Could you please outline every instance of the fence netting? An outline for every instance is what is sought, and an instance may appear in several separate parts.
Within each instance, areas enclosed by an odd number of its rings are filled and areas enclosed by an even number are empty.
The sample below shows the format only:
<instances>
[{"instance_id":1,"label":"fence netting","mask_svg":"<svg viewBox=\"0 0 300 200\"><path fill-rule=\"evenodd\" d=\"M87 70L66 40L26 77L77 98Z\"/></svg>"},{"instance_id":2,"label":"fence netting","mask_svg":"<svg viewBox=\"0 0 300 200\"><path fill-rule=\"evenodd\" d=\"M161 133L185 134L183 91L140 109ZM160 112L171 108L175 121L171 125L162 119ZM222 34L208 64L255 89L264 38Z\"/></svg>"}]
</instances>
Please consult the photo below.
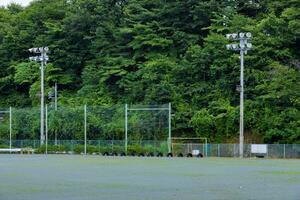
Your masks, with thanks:
<instances>
[{"instance_id":1,"label":"fence netting","mask_svg":"<svg viewBox=\"0 0 300 200\"><path fill-rule=\"evenodd\" d=\"M204 142L203 144L178 144L172 145L174 156L181 154L185 156L194 150L198 150L204 156L206 156L206 148L208 157L239 157L239 144L214 144L208 143L207 146ZM125 151L124 146L125 140L87 140L87 153L103 153L105 152L110 153L114 152L117 153L121 153ZM128 147L128 153L155 153L160 152L166 155L168 151L167 141L150 140L138 141L133 141ZM300 144L267 144L267 152L263 157L270 158L300 158ZM48 149L50 153L84 153L84 140L57 140L56 146L54 140L48 140ZM31 148L36 149L45 147L40 145L40 140L12 140L12 148ZM257 156L251 152L251 144L244 144L244 157L248 158ZM9 140L0 139L0 148L9 148Z\"/></svg>"},{"instance_id":2,"label":"fence netting","mask_svg":"<svg viewBox=\"0 0 300 200\"><path fill-rule=\"evenodd\" d=\"M157 152L168 153L168 135L171 127L169 122L170 116L170 105L132 105L94 106L61 106L57 108L48 105L47 112L47 131L48 139L47 143L50 150L57 152L82 152L85 143L84 136L86 126L88 153L94 152L98 153L103 152L122 152L125 148L125 127L127 127L127 142L128 152ZM9 139L11 132L12 140L12 147L25 148L41 148L40 143L40 107L31 107L29 108L0 108L0 147L7 147L10 143ZM213 157L239 157L239 144L207 144L199 142L198 143L182 144L173 145L173 152L175 156L180 153L185 154L191 153L194 150L198 150L201 154ZM268 144L266 157L273 158L300 158L300 144ZM249 157L256 156L251 151L251 144L244 144L244 156Z\"/></svg>"}]
</instances>

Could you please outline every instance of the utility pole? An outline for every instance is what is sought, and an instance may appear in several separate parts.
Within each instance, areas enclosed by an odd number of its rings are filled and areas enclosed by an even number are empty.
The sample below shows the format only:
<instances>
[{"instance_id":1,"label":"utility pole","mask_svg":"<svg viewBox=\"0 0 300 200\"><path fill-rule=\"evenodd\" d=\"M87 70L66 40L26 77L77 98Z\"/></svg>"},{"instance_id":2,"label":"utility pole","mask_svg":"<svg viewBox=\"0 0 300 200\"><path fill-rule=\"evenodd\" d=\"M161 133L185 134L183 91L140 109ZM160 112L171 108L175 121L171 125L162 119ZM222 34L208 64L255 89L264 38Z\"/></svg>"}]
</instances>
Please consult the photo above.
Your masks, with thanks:
<instances>
[{"instance_id":1,"label":"utility pole","mask_svg":"<svg viewBox=\"0 0 300 200\"><path fill-rule=\"evenodd\" d=\"M42 63L41 64L40 71L41 69L41 98L40 123L40 141L41 145L43 145L45 140L44 128L45 126L44 115L45 117L44 110L44 70L49 59L48 55L46 54L49 52L49 48L47 47L40 47L38 48L33 48L29 49L30 54L31 53L40 54L40 55L32 57L29 57L30 61L34 61Z\"/></svg>"},{"instance_id":2,"label":"utility pole","mask_svg":"<svg viewBox=\"0 0 300 200\"><path fill-rule=\"evenodd\" d=\"M252 49L252 44L248 41L252 39L252 34L249 32L245 33L242 32L240 33L226 34L227 39L237 41L239 41L239 44L227 44L226 47L228 50L239 51L240 51L240 84L239 88L240 92L240 128L239 133L240 131L239 140L240 144L239 145L239 154L240 158L243 158L244 132L244 55L247 54L247 51Z\"/></svg>"}]
</instances>

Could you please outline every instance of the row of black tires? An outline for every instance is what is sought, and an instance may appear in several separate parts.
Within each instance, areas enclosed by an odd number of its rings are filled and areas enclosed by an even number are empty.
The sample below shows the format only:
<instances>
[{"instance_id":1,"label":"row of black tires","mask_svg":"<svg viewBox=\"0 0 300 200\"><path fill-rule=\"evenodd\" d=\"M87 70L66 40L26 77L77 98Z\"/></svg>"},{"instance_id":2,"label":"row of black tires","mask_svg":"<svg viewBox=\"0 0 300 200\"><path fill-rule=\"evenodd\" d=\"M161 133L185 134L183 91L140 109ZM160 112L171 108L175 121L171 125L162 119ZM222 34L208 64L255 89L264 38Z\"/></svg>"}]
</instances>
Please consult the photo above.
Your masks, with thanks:
<instances>
[{"instance_id":1,"label":"row of black tires","mask_svg":"<svg viewBox=\"0 0 300 200\"><path fill-rule=\"evenodd\" d=\"M131 153L125 154L127 153L123 152L119 154L115 152L109 153L111 152L105 152L101 155L106 156L130 156L135 157L133 156L144 157L165 157L163 156L170 157L175 157L173 156L182 157L193 157L192 153L191 155L191 153L186 154L180 153L176 154L178 155L173 155L173 153L167 153L165 156L164 154L160 152L156 153L151 152L149 153ZM199 153L199 154L195 156L194 157L199 157L203 157L203 154Z\"/></svg>"}]
</instances>

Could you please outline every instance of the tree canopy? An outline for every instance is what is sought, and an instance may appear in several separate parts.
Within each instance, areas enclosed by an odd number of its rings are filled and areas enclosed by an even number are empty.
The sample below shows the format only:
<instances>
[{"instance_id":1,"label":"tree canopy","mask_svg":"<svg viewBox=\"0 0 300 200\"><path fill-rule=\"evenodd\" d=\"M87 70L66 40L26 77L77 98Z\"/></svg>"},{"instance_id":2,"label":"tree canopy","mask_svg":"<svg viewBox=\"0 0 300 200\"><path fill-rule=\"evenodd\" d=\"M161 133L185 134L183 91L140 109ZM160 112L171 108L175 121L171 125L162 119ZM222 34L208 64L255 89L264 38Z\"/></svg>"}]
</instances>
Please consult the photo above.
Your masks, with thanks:
<instances>
[{"instance_id":1,"label":"tree canopy","mask_svg":"<svg viewBox=\"0 0 300 200\"><path fill-rule=\"evenodd\" d=\"M50 63L46 69L46 90L50 90L56 81L59 87L59 104L76 106L85 103L89 105L142 104L165 104L171 102L174 114L173 121L173 133L177 136L204 136L215 142L224 142L237 141L239 121L239 92L235 89L239 82L239 55L226 49L227 40L224 34L242 31L251 32L253 36L253 48L245 57L245 139L250 142L289 143L300 142L300 3L296 0L252 0L248 1L236 0L224 1L206 0L42 0L35 0L29 6L24 8L16 4L0 8L0 107L22 107L37 106L39 102L38 96L40 76L38 63L29 62L27 49L37 46L50 46Z\"/></svg>"}]
</instances>

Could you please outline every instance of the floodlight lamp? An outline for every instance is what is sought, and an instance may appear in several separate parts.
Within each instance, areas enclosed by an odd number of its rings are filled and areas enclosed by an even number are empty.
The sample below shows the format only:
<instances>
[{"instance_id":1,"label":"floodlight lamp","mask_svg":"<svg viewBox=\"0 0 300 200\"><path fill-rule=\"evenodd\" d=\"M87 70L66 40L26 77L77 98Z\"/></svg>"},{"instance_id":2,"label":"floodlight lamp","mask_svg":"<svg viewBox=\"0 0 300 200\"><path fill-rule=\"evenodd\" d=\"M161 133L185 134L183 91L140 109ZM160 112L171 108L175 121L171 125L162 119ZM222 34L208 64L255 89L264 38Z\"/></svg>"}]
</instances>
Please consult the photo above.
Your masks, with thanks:
<instances>
[{"instance_id":1,"label":"floodlight lamp","mask_svg":"<svg viewBox=\"0 0 300 200\"><path fill-rule=\"evenodd\" d=\"M38 53L38 48L33 48L33 53Z\"/></svg>"},{"instance_id":2,"label":"floodlight lamp","mask_svg":"<svg viewBox=\"0 0 300 200\"><path fill-rule=\"evenodd\" d=\"M239 47L238 46L237 44L233 44L231 45L233 50L235 50Z\"/></svg>"},{"instance_id":3,"label":"floodlight lamp","mask_svg":"<svg viewBox=\"0 0 300 200\"><path fill-rule=\"evenodd\" d=\"M44 51L47 52L49 51L49 47L44 47Z\"/></svg>"},{"instance_id":4,"label":"floodlight lamp","mask_svg":"<svg viewBox=\"0 0 300 200\"><path fill-rule=\"evenodd\" d=\"M227 44L226 46L227 50L231 50L232 46L231 48L231 44Z\"/></svg>"},{"instance_id":5,"label":"floodlight lamp","mask_svg":"<svg viewBox=\"0 0 300 200\"><path fill-rule=\"evenodd\" d=\"M229 39L231 38L231 34L226 34L226 38Z\"/></svg>"},{"instance_id":6,"label":"floodlight lamp","mask_svg":"<svg viewBox=\"0 0 300 200\"><path fill-rule=\"evenodd\" d=\"M237 33L233 33L232 36L233 39L236 39L238 35Z\"/></svg>"},{"instance_id":7,"label":"floodlight lamp","mask_svg":"<svg viewBox=\"0 0 300 200\"><path fill-rule=\"evenodd\" d=\"M247 32L246 35L247 38L251 38L252 36L253 35L249 32Z\"/></svg>"},{"instance_id":8,"label":"floodlight lamp","mask_svg":"<svg viewBox=\"0 0 300 200\"><path fill-rule=\"evenodd\" d=\"M33 52L33 48L31 48L29 49L27 50L32 53Z\"/></svg>"},{"instance_id":9,"label":"floodlight lamp","mask_svg":"<svg viewBox=\"0 0 300 200\"><path fill-rule=\"evenodd\" d=\"M242 50L243 49L245 48L245 44L244 43L240 43L239 46Z\"/></svg>"},{"instance_id":10,"label":"floodlight lamp","mask_svg":"<svg viewBox=\"0 0 300 200\"><path fill-rule=\"evenodd\" d=\"M247 43L246 46L249 50L250 49L252 48L252 43Z\"/></svg>"},{"instance_id":11,"label":"floodlight lamp","mask_svg":"<svg viewBox=\"0 0 300 200\"><path fill-rule=\"evenodd\" d=\"M245 36L245 33L241 32L240 34L239 32L239 37L242 38L246 37Z\"/></svg>"}]
</instances>

